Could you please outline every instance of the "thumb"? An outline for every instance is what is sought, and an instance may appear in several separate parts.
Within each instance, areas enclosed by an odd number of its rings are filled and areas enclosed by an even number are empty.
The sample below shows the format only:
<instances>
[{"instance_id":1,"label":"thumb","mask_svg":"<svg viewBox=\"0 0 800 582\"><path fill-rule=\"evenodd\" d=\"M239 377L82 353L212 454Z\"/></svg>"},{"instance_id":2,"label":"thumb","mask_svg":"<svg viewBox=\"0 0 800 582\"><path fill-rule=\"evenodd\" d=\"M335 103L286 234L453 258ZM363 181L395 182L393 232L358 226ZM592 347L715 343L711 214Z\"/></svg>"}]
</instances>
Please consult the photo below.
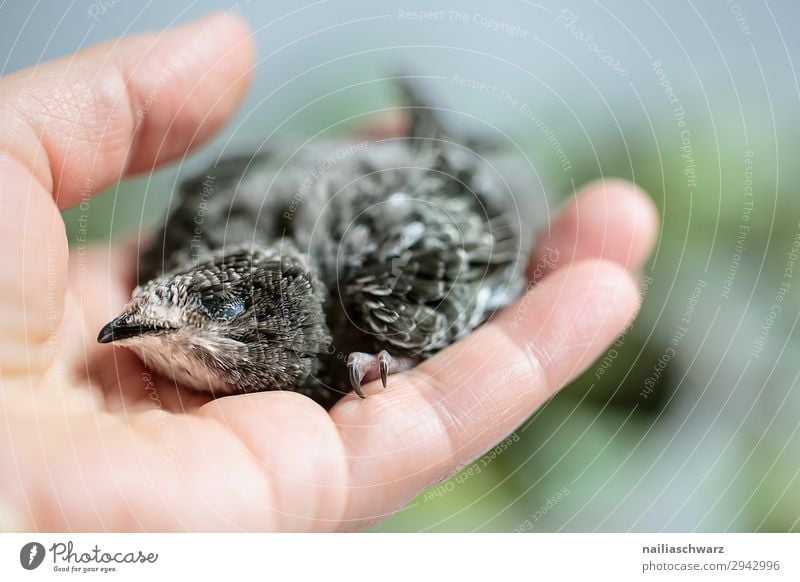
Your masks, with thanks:
<instances>
[{"instance_id":1,"label":"thumb","mask_svg":"<svg viewBox=\"0 0 800 582\"><path fill-rule=\"evenodd\" d=\"M0 369L4 376L27 373L50 366L57 348L56 335L63 316L68 248L59 209L70 206L108 186L126 173L143 171L172 158L209 138L232 113L247 85L253 52L247 28L239 18L226 14L218 14L173 30L117 40L85 50L72 56L23 70L0 79L0 214L4 219L0 233L0 246L7 258L0 273L0 316L5 325L0 335Z\"/></svg>"}]
</instances>

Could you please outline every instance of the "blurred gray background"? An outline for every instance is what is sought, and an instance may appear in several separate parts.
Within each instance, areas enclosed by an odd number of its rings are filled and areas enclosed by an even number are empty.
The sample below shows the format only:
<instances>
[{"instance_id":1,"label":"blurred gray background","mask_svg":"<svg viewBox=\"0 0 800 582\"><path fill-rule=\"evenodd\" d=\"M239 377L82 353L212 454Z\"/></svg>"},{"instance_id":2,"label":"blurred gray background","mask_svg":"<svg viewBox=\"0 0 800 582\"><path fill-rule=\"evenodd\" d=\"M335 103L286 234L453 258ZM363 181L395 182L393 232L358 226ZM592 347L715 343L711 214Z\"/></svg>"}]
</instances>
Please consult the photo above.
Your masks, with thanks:
<instances>
[{"instance_id":1,"label":"blurred gray background","mask_svg":"<svg viewBox=\"0 0 800 582\"><path fill-rule=\"evenodd\" d=\"M457 110L456 122L472 116L512 152L527 155L537 186L541 182L556 201L567 199L581 183L597 177L624 176L648 189L662 212L664 229L647 271L643 313L626 335L585 376L550 402L503 445L449 481L421 495L378 530L594 531L661 530L800 531L800 417L798 317L800 278L792 262L800 243L800 198L797 194L800 87L795 62L800 52L797 2L621 2L476 2L366 2L323 0L308 3L199 1L191 3L49 0L0 4L0 54L3 74L121 35L171 26L214 10L238 11L252 24L259 58L253 86L241 111L220 137L182 164L125 182L91 201L86 227L99 240L144 228L162 220L177 175L194 171L219 153L257 148L270 133L311 135L351 117L398 104L390 83L380 80L396 71L423 76L440 104ZM65 212L71 237L77 232L77 211Z\"/></svg>"}]
</instances>

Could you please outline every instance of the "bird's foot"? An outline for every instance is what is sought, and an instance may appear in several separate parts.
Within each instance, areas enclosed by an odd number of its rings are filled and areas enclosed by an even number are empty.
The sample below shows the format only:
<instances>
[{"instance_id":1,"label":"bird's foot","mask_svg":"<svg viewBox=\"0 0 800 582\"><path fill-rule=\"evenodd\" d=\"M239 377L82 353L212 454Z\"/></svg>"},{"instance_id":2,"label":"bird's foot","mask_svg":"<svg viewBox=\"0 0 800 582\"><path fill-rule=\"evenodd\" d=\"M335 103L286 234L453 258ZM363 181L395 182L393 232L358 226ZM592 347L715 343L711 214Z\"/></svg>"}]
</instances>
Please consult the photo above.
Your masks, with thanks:
<instances>
[{"instance_id":1,"label":"bird's foot","mask_svg":"<svg viewBox=\"0 0 800 582\"><path fill-rule=\"evenodd\" d=\"M351 387L359 397L365 398L361 387L363 382L369 382L379 377L386 388L388 375L408 370L416 365L417 359L406 357L392 357L385 349L376 355L359 352L353 352L348 355L347 365Z\"/></svg>"}]
</instances>

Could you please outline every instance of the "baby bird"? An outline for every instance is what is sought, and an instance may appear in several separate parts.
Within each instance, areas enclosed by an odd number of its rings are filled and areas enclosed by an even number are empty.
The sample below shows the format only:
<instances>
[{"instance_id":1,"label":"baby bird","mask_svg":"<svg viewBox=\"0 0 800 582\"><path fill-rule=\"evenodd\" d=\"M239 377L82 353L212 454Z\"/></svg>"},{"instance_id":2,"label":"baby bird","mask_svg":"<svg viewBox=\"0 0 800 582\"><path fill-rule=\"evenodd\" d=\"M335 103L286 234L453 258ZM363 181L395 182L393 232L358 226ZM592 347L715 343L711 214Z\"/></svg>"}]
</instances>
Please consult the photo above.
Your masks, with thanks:
<instances>
[{"instance_id":1,"label":"baby bird","mask_svg":"<svg viewBox=\"0 0 800 582\"><path fill-rule=\"evenodd\" d=\"M458 144L415 86L401 82L411 118L407 135L372 141L342 139L300 148L278 148L252 156L228 159L182 185L179 202L152 247L140 257L139 283L121 314L100 330L99 343L115 342L135 351L149 368L184 386L218 395L268 390L296 390L329 407L350 387L363 398L362 383L379 377L385 387L390 374L405 370L461 338L521 293L526 256L520 236L520 215L506 183L471 144Z\"/></svg>"}]
</instances>

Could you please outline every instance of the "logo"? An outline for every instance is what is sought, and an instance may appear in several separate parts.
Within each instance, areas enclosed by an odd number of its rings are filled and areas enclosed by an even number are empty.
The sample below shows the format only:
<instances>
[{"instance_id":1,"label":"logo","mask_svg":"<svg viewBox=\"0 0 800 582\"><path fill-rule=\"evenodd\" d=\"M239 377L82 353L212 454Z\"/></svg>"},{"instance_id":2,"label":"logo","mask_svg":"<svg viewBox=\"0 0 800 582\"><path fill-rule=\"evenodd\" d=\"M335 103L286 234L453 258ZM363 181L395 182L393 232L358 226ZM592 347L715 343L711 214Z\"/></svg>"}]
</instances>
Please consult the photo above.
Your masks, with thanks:
<instances>
[{"instance_id":1,"label":"logo","mask_svg":"<svg viewBox=\"0 0 800 582\"><path fill-rule=\"evenodd\" d=\"M29 542L23 546L20 552L20 562L23 568L27 570L33 570L40 566L45 557L45 549L43 545L37 542Z\"/></svg>"}]
</instances>

